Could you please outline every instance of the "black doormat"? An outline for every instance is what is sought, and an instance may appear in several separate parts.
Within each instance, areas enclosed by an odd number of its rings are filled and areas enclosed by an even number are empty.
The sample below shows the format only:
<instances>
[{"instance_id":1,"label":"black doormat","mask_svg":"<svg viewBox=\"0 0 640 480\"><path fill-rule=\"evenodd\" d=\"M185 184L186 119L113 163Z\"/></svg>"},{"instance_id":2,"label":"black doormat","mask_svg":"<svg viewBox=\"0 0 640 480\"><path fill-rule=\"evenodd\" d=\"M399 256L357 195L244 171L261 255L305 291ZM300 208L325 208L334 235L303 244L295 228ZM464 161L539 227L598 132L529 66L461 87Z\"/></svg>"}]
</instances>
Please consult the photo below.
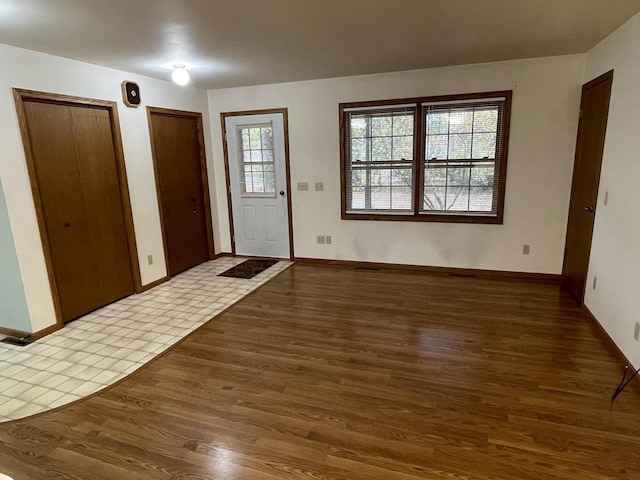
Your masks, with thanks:
<instances>
[{"instance_id":1,"label":"black doormat","mask_svg":"<svg viewBox=\"0 0 640 480\"><path fill-rule=\"evenodd\" d=\"M249 259L237 265L218 275L219 276L237 278L250 279L257 275L278 262L278 260L268 259Z\"/></svg>"}]
</instances>

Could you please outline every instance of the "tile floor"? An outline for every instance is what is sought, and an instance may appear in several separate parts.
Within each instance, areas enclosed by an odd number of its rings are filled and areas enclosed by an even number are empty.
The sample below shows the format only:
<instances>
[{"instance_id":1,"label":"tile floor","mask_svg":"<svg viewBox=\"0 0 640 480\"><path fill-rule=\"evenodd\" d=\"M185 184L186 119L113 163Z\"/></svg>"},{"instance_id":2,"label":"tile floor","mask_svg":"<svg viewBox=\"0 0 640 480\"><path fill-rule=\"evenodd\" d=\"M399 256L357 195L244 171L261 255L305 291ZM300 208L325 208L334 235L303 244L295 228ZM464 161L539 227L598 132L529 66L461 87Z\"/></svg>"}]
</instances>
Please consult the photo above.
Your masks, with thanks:
<instances>
[{"instance_id":1,"label":"tile floor","mask_svg":"<svg viewBox=\"0 0 640 480\"><path fill-rule=\"evenodd\" d=\"M168 282L139 295L133 295L93 312L70 323L63 329L25 347L21 347L0 343L0 422L18 419L64 405L100 390L133 372L219 313L292 264L283 260L250 280L221 277L218 274L245 260L241 258L224 257L196 267L175 277Z\"/></svg>"}]
</instances>

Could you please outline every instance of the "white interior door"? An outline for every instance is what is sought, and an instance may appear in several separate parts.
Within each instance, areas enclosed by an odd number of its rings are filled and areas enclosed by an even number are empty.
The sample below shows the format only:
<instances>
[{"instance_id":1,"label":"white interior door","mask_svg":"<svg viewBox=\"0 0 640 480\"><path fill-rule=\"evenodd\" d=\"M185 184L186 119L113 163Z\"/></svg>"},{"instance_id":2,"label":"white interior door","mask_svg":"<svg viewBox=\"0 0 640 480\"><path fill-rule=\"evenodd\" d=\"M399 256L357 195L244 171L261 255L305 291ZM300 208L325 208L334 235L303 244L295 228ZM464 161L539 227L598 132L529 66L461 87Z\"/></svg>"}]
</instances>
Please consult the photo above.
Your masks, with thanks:
<instances>
[{"instance_id":1,"label":"white interior door","mask_svg":"<svg viewBox=\"0 0 640 480\"><path fill-rule=\"evenodd\" d=\"M289 258L290 252L287 180L285 149L284 117L282 113L226 117L225 122L226 128L232 209L236 254L241 255Z\"/></svg>"}]
</instances>

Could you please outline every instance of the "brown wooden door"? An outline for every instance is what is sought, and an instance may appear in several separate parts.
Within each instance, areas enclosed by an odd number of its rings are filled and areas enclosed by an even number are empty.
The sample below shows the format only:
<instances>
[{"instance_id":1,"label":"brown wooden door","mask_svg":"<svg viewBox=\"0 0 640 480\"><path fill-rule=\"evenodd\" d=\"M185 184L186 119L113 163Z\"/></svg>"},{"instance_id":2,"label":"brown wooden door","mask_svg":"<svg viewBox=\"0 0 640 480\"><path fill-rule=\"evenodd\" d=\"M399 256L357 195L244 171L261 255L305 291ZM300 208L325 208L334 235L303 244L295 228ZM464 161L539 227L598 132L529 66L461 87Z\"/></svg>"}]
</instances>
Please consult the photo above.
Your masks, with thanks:
<instances>
[{"instance_id":1,"label":"brown wooden door","mask_svg":"<svg viewBox=\"0 0 640 480\"><path fill-rule=\"evenodd\" d=\"M29 141L42 210L41 215L46 229L51 267L57 290L61 317L65 322L133 293L134 283L121 194L112 127L109 109L25 100L23 106Z\"/></svg>"},{"instance_id":2,"label":"brown wooden door","mask_svg":"<svg viewBox=\"0 0 640 480\"><path fill-rule=\"evenodd\" d=\"M212 248L209 199L206 188L206 168L204 164L204 148L200 115L196 114L162 111L158 109L150 109L149 114L155 164L159 203L161 211L168 271L171 276L209 260Z\"/></svg>"},{"instance_id":3,"label":"brown wooden door","mask_svg":"<svg viewBox=\"0 0 640 480\"><path fill-rule=\"evenodd\" d=\"M563 283L580 306L583 302L587 277L601 168L613 75L611 71L584 85L582 91L581 105L568 222L563 269Z\"/></svg>"}]
</instances>

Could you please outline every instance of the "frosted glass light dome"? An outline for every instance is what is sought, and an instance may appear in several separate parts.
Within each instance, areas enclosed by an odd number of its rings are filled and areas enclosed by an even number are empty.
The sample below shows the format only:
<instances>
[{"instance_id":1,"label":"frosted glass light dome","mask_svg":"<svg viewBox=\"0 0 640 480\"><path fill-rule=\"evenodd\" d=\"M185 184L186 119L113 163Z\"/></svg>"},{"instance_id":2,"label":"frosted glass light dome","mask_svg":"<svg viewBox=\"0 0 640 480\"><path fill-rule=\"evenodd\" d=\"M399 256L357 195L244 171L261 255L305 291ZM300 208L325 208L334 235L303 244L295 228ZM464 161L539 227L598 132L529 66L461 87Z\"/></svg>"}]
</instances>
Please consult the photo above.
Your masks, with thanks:
<instances>
[{"instance_id":1,"label":"frosted glass light dome","mask_svg":"<svg viewBox=\"0 0 640 480\"><path fill-rule=\"evenodd\" d=\"M189 73L184 65L174 65L174 69L172 73L172 79L177 85L184 86L188 84L190 79Z\"/></svg>"}]
</instances>

